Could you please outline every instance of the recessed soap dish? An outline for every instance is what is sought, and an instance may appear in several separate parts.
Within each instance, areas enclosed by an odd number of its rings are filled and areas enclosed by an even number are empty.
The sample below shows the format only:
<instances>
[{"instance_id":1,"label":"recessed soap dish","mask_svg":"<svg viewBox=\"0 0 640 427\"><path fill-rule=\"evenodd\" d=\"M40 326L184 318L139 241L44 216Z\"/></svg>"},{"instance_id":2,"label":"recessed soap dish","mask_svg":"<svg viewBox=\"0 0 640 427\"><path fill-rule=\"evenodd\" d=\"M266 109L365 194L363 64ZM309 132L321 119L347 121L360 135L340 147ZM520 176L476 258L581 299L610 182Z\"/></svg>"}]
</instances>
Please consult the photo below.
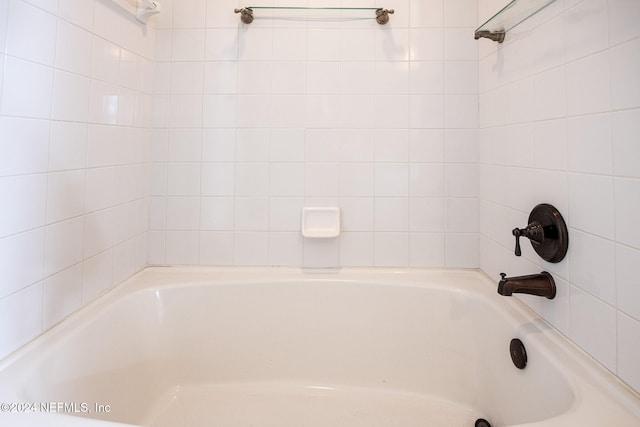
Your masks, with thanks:
<instances>
[{"instance_id":1,"label":"recessed soap dish","mask_svg":"<svg viewBox=\"0 0 640 427\"><path fill-rule=\"evenodd\" d=\"M340 208L336 207L305 207L302 209L301 222L301 231L304 238L334 238L339 236L340 232Z\"/></svg>"}]
</instances>

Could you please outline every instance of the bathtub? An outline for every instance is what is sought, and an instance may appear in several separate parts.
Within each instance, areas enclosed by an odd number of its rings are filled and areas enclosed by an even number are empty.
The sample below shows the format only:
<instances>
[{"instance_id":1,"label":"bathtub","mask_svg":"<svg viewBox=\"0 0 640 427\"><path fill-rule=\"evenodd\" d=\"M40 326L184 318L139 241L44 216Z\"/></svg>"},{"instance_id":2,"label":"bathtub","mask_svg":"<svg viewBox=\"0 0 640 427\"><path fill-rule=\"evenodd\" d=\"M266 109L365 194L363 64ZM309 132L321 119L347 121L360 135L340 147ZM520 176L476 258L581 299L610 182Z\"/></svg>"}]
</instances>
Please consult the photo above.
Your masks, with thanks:
<instances>
[{"instance_id":1,"label":"bathtub","mask_svg":"<svg viewBox=\"0 0 640 427\"><path fill-rule=\"evenodd\" d=\"M0 426L115 426L131 425L156 427L245 426L344 426L352 427L473 426L477 419L485 419L493 426L565 427L572 426L640 426L640 397L555 331L516 299L498 296L495 281L476 271L404 269L345 269L328 272L273 268L193 268L155 267L146 269L0 362ZM512 363L509 344L518 337L526 347L527 366L520 370Z\"/></svg>"}]
</instances>

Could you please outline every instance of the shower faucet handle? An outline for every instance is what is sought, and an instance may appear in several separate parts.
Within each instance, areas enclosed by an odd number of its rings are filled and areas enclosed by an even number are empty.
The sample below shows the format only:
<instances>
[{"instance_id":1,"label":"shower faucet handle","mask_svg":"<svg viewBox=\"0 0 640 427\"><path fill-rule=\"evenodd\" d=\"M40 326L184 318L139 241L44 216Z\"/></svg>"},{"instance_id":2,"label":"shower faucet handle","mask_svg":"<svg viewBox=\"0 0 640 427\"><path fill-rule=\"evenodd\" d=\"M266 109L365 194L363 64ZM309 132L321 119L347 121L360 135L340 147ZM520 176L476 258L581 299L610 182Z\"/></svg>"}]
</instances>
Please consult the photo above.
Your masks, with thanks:
<instances>
[{"instance_id":1,"label":"shower faucet handle","mask_svg":"<svg viewBox=\"0 0 640 427\"><path fill-rule=\"evenodd\" d=\"M519 228L514 228L512 232L512 233L515 237L516 242L515 247L515 256L521 256L522 252L521 251L520 241L521 231Z\"/></svg>"},{"instance_id":2,"label":"shower faucet handle","mask_svg":"<svg viewBox=\"0 0 640 427\"><path fill-rule=\"evenodd\" d=\"M521 256L520 236L526 237L533 241L540 243L544 240L544 231L542 225L537 222L533 222L523 229L518 228L514 228L512 232L516 239L515 252L515 256Z\"/></svg>"}]
</instances>

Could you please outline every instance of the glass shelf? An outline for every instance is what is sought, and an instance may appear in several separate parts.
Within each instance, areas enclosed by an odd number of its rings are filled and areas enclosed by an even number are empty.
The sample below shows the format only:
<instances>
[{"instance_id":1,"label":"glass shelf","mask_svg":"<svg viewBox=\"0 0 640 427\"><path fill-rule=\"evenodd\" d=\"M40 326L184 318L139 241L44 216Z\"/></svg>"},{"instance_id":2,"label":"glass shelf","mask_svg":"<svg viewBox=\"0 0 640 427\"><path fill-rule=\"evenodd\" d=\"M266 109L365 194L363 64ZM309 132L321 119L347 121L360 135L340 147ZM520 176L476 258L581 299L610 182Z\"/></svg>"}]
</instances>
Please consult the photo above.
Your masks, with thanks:
<instances>
[{"instance_id":1,"label":"glass shelf","mask_svg":"<svg viewBox=\"0 0 640 427\"><path fill-rule=\"evenodd\" d=\"M381 8L375 7L314 7L292 6L248 6L245 8L252 9L258 9L281 10L371 10L375 11Z\"/></svg>"},{"instance_id":2,"label":"glass shelf","mask_svg":"<svg viewBox=\"0 0 640 427\"><path fill-rule=\"evenodd\" d=\"M280 11L287 10L310 11L370 11L375 12L372 18L382 25L386 24L389 20L389 15L394 13L394 9L386 9L379 7L313 7L291 6L245 6L247 7L233 9L235 13L240 13L242 22L249 25L254 19L253 12L255 10L273 10Z\"/></svg>"},{"instance_id":3,"label":"glass shelf","mask_svg":"<svg viewBox=\"0 0 640 427\"><path fill-rule=\"evenodd\" d=\"M484 37L502 43L507 32L537 13L555 1L556 0L512 0L498 12L488 20L475 30L475 40Z\"/></svg>"}]
</instances>

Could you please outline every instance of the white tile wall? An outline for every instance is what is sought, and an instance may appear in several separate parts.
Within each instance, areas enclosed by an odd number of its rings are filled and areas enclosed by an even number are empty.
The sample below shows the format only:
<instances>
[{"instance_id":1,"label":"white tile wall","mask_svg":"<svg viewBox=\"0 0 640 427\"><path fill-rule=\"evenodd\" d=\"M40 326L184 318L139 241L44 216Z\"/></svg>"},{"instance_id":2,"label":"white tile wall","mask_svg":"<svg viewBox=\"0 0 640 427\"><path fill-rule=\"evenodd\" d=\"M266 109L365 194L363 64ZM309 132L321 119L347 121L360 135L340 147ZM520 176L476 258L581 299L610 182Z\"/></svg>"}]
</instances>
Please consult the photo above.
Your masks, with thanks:
<instances>
[{"instance_id":1,"label":"white tile wall","mask_svg":"<svg viewBox=\"0 0 640 427\"><path fill-rule=\"evenodd\" d=\"M142 100L151 96L152 87L143 77L151 78L155 39L153 24L145 30L131 19L131 11L123 7L124 3L87 0L32 1L4 0L0 2L0 265L0 323L11 327L0 327L0 359L134 273L146 264L147 200L148 144L150 105Z\"/></svg>"},{"instance_id":2,"label":"white tile wall","mask_svg":"<svg viewBox=\"0 0 640 427\"><path fill-rule=\"evenodd\" d=\"M194 0L185 5L169 0L166 10L174 12L158 21L155 99L168 99L168 108L155 120L152 217L152 262L200 264L361 265L478 266L477 219L478 176L477 159L478 96L477 45L470 35L478 17L476 1L418 1L398 0L387 6L396 10L388 26L379 26L372 20L335 21L329 12L320 12L325 19L307 20L299 11L286 14L287 19L263 18L270 13L263 10L250 26L212 13L230 7L220 0ZM341 206L344 234L335 242L327 245L300 240L300 208L313 204ZM200 249L181 251L186 239L199 240ZM188 203L198 212L177 219ZM195 232L184 236L185 229Z\"/></svg>"},{"instance_id":3,"label":"white tile wall","mask_svg":"<svg viewBox=\"0 0 640 427\"><path fill-rule=\"evenodd\" d=\"M640 320L637 277L640 252L640 237L634 224L640 213L640 156L637 151L640 107L638 76L640 69L640 27L631 21L640 14L640 4L633 1L556 2L524 24L508 33L503 46L483 39L480 44L479 73L480 106L480 206L481 268L496 278L501 270L513 275L545 270L553 272L563 292L554 301L523 299L545 318L599 361L633 387L640 390L639 370L631 362L639 357ZM552 203L560 209L569 226L570 244L568 257L557 266L541 261L525 242L522 259L513 258L512 228L525 225L530 209L542 202ZM485 1L480 16L485 19L500 6L499 1ZM603 32L597 34L591 30L596 26Z\"/></svg>"},{"instance_id":4,"label":"white tile wall","mask_svg":"<svg viewBox=\"0 0 640 427\"><path fill-rule=\"evenodd\" d=\"M21 326L0 330L0 358L148 264L478 267L493 275L509 267L514 275L547 268L556 275L559 291L555 301L525 300L554 325L635 388L640 390L638 335L640 328L635 278L640 258L640 239L633 222L640 212L640 169L637 137L640 114L639 5L633 0L559 1L509 35L504 44L472 40L473 28L503 5L499 0L389 0L396 13L384 28L372 21L300 20L296 11L242 25L223 0L163 1L163 13L153 18L145 30L131 19L133 2L0 0L0 235L0 323ZM572 237L568 259L559 265L541 264L527 246L522 259L513 259L511 227L524 225L530 208L539 202L553 202L567 217ZM344 232L338 240L316 242L301 238L299 210L306 205L340 205Z\"/></svg>"}]
</instances>

